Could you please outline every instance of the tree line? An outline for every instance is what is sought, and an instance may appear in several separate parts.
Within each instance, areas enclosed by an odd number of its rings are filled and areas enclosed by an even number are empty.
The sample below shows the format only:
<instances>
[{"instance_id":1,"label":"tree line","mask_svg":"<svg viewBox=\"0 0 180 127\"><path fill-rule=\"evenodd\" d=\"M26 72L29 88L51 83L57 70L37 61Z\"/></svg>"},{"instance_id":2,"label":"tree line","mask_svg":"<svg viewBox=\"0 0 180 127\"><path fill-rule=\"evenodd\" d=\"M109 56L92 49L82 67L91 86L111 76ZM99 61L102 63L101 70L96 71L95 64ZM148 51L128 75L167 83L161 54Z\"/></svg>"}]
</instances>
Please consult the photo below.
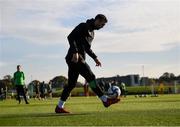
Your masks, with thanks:
<instances>
[{"instance_id":1,"label":"tree line","mask_svg":"<svg viewBox=\"0 0 180 127\"><path fill-rule=\"evenodd\" d=\"M153 78L154 81L159 83L162 82L171 83L175 81L180 81L180 75L176 76L172 73L166 72L158 78ZM52 83L52 88L63 88L65 84L66 86L68 81L68 80L65 76L59 75L61 76L56 76L52 79L50 80ZM0 88L5 88L7 87L9 89L14 89L15 87L14 88L13 77L10 75L6 75L1 79L0 80ZM39 83L42 82L38 80L34 80L32 81L28 84L32 83L35 84L39 82ZM79 82L78 81L77 86L82 86L82 84L83 83Z\"/></svg>"}]
</instances>

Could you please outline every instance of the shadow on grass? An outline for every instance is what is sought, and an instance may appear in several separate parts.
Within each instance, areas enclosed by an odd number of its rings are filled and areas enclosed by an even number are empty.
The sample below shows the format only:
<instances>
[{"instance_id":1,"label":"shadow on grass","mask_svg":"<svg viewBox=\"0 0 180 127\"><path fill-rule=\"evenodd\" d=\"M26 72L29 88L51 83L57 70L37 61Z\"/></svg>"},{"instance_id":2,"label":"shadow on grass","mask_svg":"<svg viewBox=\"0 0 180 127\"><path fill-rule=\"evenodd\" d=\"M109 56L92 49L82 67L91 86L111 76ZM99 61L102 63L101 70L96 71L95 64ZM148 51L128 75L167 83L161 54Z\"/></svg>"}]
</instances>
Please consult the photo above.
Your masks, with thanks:
<instances>
[{"instance_id":1,"label":"shadow on grass","mask_svg":"<svg viewBox=\"0 0 180 127\"><path fill-rule=\"evenodd\" d=\"M22 118L20 117L25 118L40 117L56 117L71 116L77 116L88 115L91 113L64 113L60 114L52 113L33 113L29 114L14 114L2 115L1 114L0 119L13 118Z\"/></svg>"},{"instance_id":2,"label":"shadow on grass","mask_svg":"<svg viewBox=\"0 0 180 127\"><path fill-rule=\"evenodd\" d=\"M44 103L40 104L42 103L37 104L33 103L28 104L28 105L23 103L21 104L16 103L18 104L13 104L9 105L11 104L5 105L1 105L0 108L9 108L20 107L24 107L22 108L27 107L34 107L45 106L43 107L48 106L57 105L52 103L53 104L49 103L50 104Z\"/></svg>"}]
</instances>

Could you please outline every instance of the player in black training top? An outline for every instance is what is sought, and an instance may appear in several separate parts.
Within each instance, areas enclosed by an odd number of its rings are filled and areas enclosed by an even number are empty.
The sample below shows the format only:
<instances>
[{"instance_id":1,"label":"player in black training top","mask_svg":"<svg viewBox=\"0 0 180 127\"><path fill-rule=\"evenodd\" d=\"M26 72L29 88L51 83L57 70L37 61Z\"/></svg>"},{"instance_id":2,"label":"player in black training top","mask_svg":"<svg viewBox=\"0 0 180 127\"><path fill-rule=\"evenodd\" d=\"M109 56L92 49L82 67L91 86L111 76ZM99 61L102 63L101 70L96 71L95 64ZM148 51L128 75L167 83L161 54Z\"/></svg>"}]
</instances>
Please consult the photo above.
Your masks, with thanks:
<instances>
[{"instance_id":1,"label":"player in black training top","mask_svg":"<svg viewBox=\"0 0 180 127\"><path fill-rule=\"evenodd\" d=\"M117 99L113 99L109 98L105 95L103 93L96 83L96 79L88 64L85 62L86 53L95 61L96 65L97 66L101 66L101 63L93 51L92 52L91 45L92 41L94 38L94 30L98 30L102 28L107 22L107 18L102 14L98 14L95 18L89 19L84 23L81 23L77 26L75 28L68 36L68 39L70 47L66 56L66 62L68 66L68 85L65 86L58 104L55 109L56 114L57 113L70 113L64 109L64 105L70 93L75 86L78 78L79 74L83 76L89 84L89 85L93 91L102 101L104 106L108 107L112 104L116 103L121 100Z\"/></svg>"}]
</instances>

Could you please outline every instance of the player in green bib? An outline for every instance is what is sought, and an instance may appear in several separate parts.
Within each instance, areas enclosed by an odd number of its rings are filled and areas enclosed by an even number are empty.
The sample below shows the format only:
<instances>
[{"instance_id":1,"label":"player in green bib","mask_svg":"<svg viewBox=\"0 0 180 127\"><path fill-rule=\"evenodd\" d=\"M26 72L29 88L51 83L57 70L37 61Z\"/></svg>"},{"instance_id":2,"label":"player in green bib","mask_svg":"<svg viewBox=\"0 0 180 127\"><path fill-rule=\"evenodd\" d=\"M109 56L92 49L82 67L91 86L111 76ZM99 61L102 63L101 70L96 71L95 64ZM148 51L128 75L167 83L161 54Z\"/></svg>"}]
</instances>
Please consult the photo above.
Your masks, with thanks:
<instances>
[{"instance_id":1,"label":"player in green bib","mask_svg":"<svg viewBox=\"0 0 180 127\"><path fill-rule=\"evenodd\" d=\"M14 83L16 87L17 93L17 98L19 102L20 105L21 101L20 96L21 94L23 96L26 103L26 104L30 104L29 103L27 100L24 89L25 81L25 76L23 72L21 70L21 66L19 65L17 65L17 70L14 74Z\"/></svg>"}]
</instances>

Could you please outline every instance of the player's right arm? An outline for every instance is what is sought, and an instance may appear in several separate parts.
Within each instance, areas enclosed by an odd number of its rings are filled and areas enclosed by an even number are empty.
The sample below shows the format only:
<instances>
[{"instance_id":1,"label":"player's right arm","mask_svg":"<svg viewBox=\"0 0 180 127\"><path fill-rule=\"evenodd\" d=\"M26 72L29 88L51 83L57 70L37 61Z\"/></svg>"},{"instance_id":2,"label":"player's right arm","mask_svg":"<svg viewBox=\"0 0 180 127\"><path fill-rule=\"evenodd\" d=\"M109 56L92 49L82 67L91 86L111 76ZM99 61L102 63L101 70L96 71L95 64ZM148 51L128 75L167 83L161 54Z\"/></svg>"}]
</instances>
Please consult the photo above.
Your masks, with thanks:
<instances>
[{"instance_id":1,"label":"player's right arm","mask_svg":"<svg viewBox=\"0 0 180 127\"><path fill-rule=\"evenodd\" d=\"M73 55L71 61L77 63L79 59L78 48L78 43L77 45L78 41L76 41L80 38L83 27L83 23L79 24L78 26L76 26L74 30L69 34L68 39L70 46L70 50Z\"/></svg>"},{"instance_id":2,"label":"player's right arm","mask_svg":"<svg viewBox=\"0 0 180 127\"><path fill-rule=\"evenodd\" d=\"M16 71L13 76L13 82L15 85L16 77Z\"/></svg>"}]
</instances>

